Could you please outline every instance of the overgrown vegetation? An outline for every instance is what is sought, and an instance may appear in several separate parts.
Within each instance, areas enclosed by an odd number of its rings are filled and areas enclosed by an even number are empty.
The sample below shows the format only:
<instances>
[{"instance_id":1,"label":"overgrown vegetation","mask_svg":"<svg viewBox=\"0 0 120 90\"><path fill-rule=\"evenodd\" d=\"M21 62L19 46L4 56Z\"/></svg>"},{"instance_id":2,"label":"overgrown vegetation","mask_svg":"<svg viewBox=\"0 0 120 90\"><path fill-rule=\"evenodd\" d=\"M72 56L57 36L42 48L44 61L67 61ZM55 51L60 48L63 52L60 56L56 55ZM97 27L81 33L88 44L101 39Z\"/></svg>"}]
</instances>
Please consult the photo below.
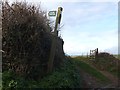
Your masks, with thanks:
<instances>
[{"instance_id":1,"label":"overgrown vegetation","mask_svg":"<svg viewBox=\"0 0 120 90\"><path fill-rule=\"evenodd\" d=\"M63 66L57 71L56 71L51 75L45 78L41 81L41 87L51 87L54 88L52 87L63 88L79 88L81 83L81 81L79 73L76 68L76 66L73 61L69 59L70 60L65 61Z\"/></svg>"},{"instance_id":2,"label":"overgrown vegetation","mask_svg":"<svg viewBox=\"0 0 120 90\"><path fill-rule=\"evenodd\" d=\"M51 33L52 27L50 21L48 20L46 14L48 14L39 7L22 2L16 2L10 5L6 2L4 2L2 6L2 30L2 48L4 52L2 56L2 66L3 72L11 70L11 71L20 76L24 77L24 79L30 79L39 80L44 77L47 73L47 69L48 59L50 54L50 50L51 46L52 38L54 36L52 32ZM57 44L56 53L54 61L54 69L60 66L64 59L63 43L64 43L62 39L58 37L56 37L57 39Z\"/></svg>"},{"instance_id":3,"label":"overgrown vegetation","mask_svg":"<svg viewBox=\"0 0 120 90\"><path fill-rule=\"evenodd\" d=\"M67 58L65 62L64 60L64 63L61 68L58 69L58 68L52 73L49 75L48 75L39 81L31 80L25 80L21 77L16 76L14 73L9 71L10 72L4 72L3 75L3 89L8 90L12 88L80 88L81 86L80 87L81 81L80 76L73 61L71 60L69 59L71 58Z\"/></svg>"},{"instance_id":4,"label":"overgrown vegetation","mask_svg":"<svg viewBox=\"0 0 120 90\"><path fill-rule=\"evenodd\" d=\"M2 30L3 34L2 41L2 47L3 51L2 60L3 61L2 66L2 78L3 90L17 89L20 88L31 88L29 89L36 88L69 88L80 87L80 76L73 62L70 58L65 58L64 52L63 49L63 41L61 38L57 37L57 45L55 57L54 62L53 72L50 74L47 73L47 67L50 51L52 39L53 35L54 36L52 32L51 33L52 27L50 21L48 20L46 16L46 12L42 11L41 8L38 8L33 5L30 5L26 3L22 2L16 2L10 5L6 2L4 2L2 6L3 17L2 24Z\"/></svg>"}]
</instances>

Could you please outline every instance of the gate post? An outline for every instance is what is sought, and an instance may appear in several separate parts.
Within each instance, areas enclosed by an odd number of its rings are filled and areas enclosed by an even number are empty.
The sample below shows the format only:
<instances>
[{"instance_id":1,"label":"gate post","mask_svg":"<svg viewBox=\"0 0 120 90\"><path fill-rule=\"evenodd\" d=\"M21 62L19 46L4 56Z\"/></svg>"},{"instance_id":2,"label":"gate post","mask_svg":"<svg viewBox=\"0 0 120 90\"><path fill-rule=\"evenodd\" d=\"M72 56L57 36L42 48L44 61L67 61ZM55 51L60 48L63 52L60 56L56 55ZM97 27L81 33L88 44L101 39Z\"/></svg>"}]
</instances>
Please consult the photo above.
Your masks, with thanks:
<instances>
[{"instance_id":1,"label":"gate post","mask_svg":"<svg viewBox=\"0 0 120 90\"><path fill-rule=\"evenodd\" d=\"M95 52L95 61L97 59L98 55L98 47Z\"/></svg>"}]
</instances>

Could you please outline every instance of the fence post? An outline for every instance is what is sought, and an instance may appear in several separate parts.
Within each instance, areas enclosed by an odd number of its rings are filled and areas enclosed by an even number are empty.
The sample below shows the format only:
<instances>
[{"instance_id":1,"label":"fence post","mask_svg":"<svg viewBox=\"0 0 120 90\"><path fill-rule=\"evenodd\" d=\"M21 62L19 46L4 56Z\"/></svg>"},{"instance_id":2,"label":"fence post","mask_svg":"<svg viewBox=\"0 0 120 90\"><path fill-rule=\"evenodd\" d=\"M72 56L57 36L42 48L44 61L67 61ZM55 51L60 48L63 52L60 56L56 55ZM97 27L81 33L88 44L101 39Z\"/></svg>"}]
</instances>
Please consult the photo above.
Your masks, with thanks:
<instances>
[{"instance_id":1,"label":"fence post","mask_svg":"<svg viewBox=\"0 0 120 90\"><path fill-rule=\"evenodd\" d=\"M98 55L98 47L95 52L95 61L97 59Z\"/></svg>"}]
</instances>

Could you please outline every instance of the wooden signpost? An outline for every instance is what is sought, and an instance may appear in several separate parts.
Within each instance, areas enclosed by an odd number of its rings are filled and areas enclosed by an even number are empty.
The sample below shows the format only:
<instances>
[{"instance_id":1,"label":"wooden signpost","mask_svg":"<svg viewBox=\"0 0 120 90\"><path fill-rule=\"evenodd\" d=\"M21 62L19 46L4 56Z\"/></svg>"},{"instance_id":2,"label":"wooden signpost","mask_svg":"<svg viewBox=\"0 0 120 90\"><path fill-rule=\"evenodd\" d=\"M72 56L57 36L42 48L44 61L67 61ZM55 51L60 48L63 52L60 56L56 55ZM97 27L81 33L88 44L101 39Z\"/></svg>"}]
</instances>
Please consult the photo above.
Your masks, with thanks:
<instances>
[{"instance_id":1,"label":"wooden signpost","mask_svg":"<svg viewBox=\"0 0 120 90\"><path fill-rule=\"evenodd\" d=\"M60 26L60 23L62 15L63 8L62 7L58 7L58 10L56 19L54 32L53 35L54 33L52 40L51 48L50 53L50 55L48 63L48 69L47 73L48 73L52 72L53 68L54 57L55 57L56 46L57 40L58 32L57 29L59 24ZM55 11L50 11L49 14L49 16L56 16L55 13Z\"/></svg>"}]
</instances>

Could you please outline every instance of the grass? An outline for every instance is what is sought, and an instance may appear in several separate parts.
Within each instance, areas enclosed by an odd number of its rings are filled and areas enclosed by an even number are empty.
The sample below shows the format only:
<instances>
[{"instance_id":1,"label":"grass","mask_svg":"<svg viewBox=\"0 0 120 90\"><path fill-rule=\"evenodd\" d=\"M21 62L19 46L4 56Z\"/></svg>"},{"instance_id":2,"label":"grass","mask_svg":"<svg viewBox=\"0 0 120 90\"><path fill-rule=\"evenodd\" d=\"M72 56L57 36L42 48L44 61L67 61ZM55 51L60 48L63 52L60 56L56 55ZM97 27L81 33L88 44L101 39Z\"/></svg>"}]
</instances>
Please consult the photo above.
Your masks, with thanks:
<instances>
[{"instance_id":1,"label":"grass","mask_svg":"<svg viewBox=\"0 0 120 90\"><path fill-rule=\"evenodd\" d=\"M74 61L75 61L76 64L82 69L86 72L100 80L101 82L106 82L106 83L109 82L109 79L103 75L103 74L99 72L99 71L92 67L90 65L80 60L80 57L77 57L77 58L73 58ZM84 58L86 60L86 58ZM83 58L83 57L81 59ZM78 58L79 58L79 59Z\"/></svg>"},{"instance_id":2,"label":"grass","mask_svg":"<svg viewBox=\"0 0 120 90\"><path fill-rule=\"evenodd\" d=\"M119 79L120 77L120 72L119 67L120 65L116 66L116 64L111 64L109 60L109 57L102 57L98 60L100 61L95 62L89 59L91 58L84 56L78 56L73 58L78 59L79 59L79 60L91 65L92 65L96 67L96 65L99 70L101 67L105 69L104 70L112 74L113 75L118 77ZM120 55L114 55L114 57L118 58L119 56L120 58ZM120 59L119 58L119 60L120 60Z\"/></svg>"},{"instance_id":3,"label":"grass","mask_svg":"<svg viewBox=\"0 0 120 90\"><path fill-rule=\"evenodd\" d=\"M14 87L15 88L32 88L30 89L35 88L78 88L82 86L80 86L81 82L81 81L79 73L75 67L75 65L71 59L68 59L64 61L63 65L59 68L58 68L55 70L50 74L46 76L44 76L44 78L40 80L36 81L31 79L32 80L25 80L24 78L16 76L16 75L11 72L6 71L5 73L4 71L3 78L3 86L5 90L8 89L8 90Z\"/></svg>"},{"instance_id":4,"label":"grass","mask_svg":"<svg viewBox=\"0 0 120 90\"><path fill-rule=\"evenodd\" d=\"M0 71L0 90L2 89L2 73Z\"/></svg>"},{"instance_id":5,"label":"grass","mask_svg":"<svg viewBox=\"0 0 120 90\"><path fill-rule=\"evenodd\" d=\"M67 60L67 62L66 60L63 66L63 67L58 70L54 72L50 75L42 79L40 83L40 87L47 88L79 88L80 87L81 79L80 81L80 76L76 69L74 64L72 60Z\"/></svg>"}]
</instances>

